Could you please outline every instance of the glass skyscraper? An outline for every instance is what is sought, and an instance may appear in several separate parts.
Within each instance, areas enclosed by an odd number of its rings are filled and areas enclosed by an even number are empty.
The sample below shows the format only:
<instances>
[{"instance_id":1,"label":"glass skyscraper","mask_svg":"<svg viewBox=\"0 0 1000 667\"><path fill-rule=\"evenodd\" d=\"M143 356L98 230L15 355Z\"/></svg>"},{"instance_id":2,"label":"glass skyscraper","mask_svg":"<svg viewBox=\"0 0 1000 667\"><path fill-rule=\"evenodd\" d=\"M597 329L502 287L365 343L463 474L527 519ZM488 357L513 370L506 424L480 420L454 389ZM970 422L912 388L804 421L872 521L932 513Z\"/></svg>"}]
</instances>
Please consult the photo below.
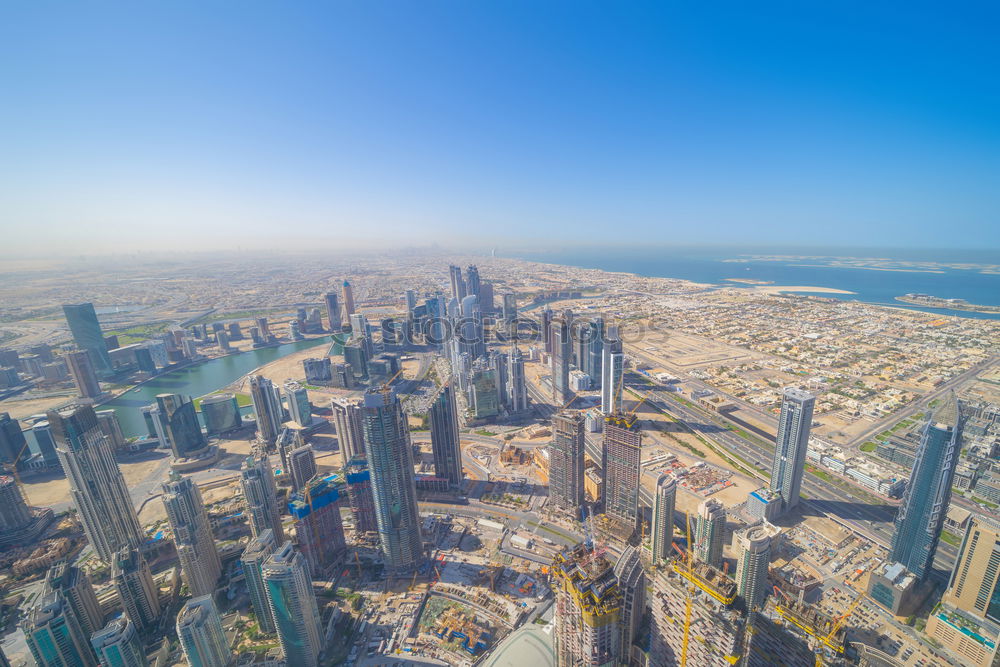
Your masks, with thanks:
<instances>
[{"instance_id":1,"label":"glass skyscraper","mask_svg":"<svg viewBox=\"0 0 1000 667\"><path fill-rule=\"evenodd\" d=\"M921 580L925 580L929 574L950 499L952 483L961 448L962 423L958 399L953 394L944 400L925 425L910 478L895 520L895 531L892 538L889 560L900 563Z\"/></svg>"},{"instance_id":2,"label":"glass skyscraper","mask_svg":"<svg viewBox=\"0 0 1000 667\"><path fill-rule=\"evenodd\" d=\"M369 390L365 395L362 411L364 435L372 486L378 531L387 569L393 571L413 570L423 558L416 494L413 457L406 417L394 392L389 387L376 390Z\"/></svg>"},{"instance_id":3,"label":"glass skyscraper","mask_svg":"<svg viewBox=\"0 0 1000 667\"><path fill-rule=\"evenodd\" d=\"M322 633L318 608L304 557L294 549L291 542L287 541L263 564L262 574L279 640L287 664L304 667L316 667L322 647Z\"/></svg>"},{"instance_id":4,"label":"glass skyscraper","mask_svg":"<svg viewBox=\"0 0 1000 667\"><path fill-rule=\"evenodd\" d=\"M779 494L782 499L782 512L798 504L815 401L815 397L806 391L792 387L784 390L777 432L775 452L770 482L770 490Z\"/></svg>"},{"instance_id":5,"label":"glass skyscraper","mask_svg":"<svg viewBox=\"0 0 1000 667\"><path fill-rule=\"evenodd\" d=\"M429 420L435 475L447 479L451 487L461 487L463 479L462 456L460 445L456 399L451 385L447 384L440 389L429 410Z\"/></svg>"},{"instance_id":6,"label":"glass skyscraper","mask_svg":"<svg viewBox=\"0 0 1000 667\"><path fill-rule=\"evenodd\" d=\"M63 305L63 310L76 346L89 353L95 371L101 376L106 376L112 373L112 365L102 330L92 303L70 304Z\"/></svg>"},{"instance_id":7,"label":"glass skyscraper","mask_svg":"<svg viewBox=\"0 0 1000 667\"><path fill-rule=\"evenodd\" d=\"M189 667L226 667L232 663L232 657L218 611L211 596L206 596L189 599L178 614L176 622L177 635Z\"/></svg>"}]
</instances>

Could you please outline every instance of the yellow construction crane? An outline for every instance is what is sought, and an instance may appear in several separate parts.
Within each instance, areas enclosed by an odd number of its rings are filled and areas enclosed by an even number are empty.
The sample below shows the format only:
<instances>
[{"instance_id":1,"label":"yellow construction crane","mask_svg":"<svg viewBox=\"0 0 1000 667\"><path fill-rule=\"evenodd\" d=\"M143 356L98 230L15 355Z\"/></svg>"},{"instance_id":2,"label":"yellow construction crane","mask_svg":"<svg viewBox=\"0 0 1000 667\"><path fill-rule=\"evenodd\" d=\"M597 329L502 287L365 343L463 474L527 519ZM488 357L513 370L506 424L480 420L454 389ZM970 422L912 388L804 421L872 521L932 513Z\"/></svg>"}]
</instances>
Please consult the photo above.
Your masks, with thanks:
<instances>
[{"instance_id":1,"label":"yellow construction crane","mask_svg":"<svg viewBox=\"0 0 1000 667\"><path fill-rule=\"evenodd\" d=\"M24 452L28 447L28 443L26 442L14 458L14 459L8 466L9 471L14 479L17 486L25 501L28 502L27 494L23 484L17 472L17 463Z\"/></svg>"},{"instance_id":2,"label":"yellow construction crane","mask_svg":"<svg viewBox=\"0 0 1000 667\"><path fill-rule=\"evenodd\" d=\"M692 607L692 595L694 587L688 586L685 604L685 616L683 632L683 640L680 666L685 667L686 665L688 645L690 636L690 626ZM687 543L687 568L689 573L693 567L693 555L691 547L691 542L690 519L689 513L685 512L686 533Z\"/></svg>"}]
</instances>

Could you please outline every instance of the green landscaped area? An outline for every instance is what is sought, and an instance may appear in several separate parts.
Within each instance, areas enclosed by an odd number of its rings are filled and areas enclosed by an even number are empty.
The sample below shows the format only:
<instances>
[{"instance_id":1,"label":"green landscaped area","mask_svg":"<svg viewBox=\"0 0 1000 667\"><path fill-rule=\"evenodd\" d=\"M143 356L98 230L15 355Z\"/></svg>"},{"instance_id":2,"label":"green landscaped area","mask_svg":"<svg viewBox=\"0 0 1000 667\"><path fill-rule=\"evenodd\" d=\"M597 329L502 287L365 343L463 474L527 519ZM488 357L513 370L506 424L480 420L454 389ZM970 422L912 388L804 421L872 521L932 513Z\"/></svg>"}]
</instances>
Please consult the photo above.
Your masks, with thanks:
<instances>
[{"instance_id":1,"label":"green landscaped area","mask_svg":"<svg viewBox=\"0 0 1000 667\"><path fill-rule=\"evenodd\" d=\"M282 308L278 309L249 310L233 312L214 312L191 322L190 324L208 324L219 321L240 320L249 320L261 317L271 317L279 315L287 315L295 310L294 308ZM317 307L321 304L316 304Z\"/></svg>"},{"instance_id":2,"label":"green landscaped area","mask_svg":"<svg viewBox=\"0 0 1000 667\"><path fill-rule=\"evenodd\" d=\"M876 443L871 441L867 441L859 447L862 452L871 452L875 451L877 447Z\"/></svg>"},{"instance_id":3,"label":"green landscaped area","mask_svg":"<svg viewBox=\"0 0 1000 667\"><path fill-rule=\"evenodd\" d=\"M107 335L113 335L117 336L119 345L123 346L144 341L152 338L170 329L173 324L172 322L159 322L157 323L147 324L134 326L126 329L107 332Z\"/></svg>"},{"instance_id":4,"label":"green landscaped area","mask_svg":"<svg viewBox=\"0 0 1000 667\"><path fill-rule=\"evenodd\" d=\"M959 546L961 541L960 537L946 530L941 530L941 540L953 546Z\"/></svg>"},{"instance_id":5,"label":"green landscaped area","mask_svg":"<svg viewBox=\"0 0 1000 667\"><path fill-rule=\"evenodd\" d=\"M236 393L235 395L238 407L244 407L252 405L252 399L249 394L241 393ZM196 410L200 410L201 402L205 396L193 399L193 402ZM208 395L208 396L222 394L232 392L218 391Z\"/></svg>"}]
</instances>

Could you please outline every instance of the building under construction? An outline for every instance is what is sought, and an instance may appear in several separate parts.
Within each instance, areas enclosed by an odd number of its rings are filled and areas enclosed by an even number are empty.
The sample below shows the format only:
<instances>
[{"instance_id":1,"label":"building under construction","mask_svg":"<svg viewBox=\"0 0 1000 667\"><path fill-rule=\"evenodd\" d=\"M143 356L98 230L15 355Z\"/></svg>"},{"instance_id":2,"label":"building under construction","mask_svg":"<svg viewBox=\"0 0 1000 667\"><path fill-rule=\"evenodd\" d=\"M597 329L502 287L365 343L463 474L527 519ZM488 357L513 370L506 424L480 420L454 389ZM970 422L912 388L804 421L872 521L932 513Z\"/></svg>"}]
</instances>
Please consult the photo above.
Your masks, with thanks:
<instances>
[{"instance_id":1,"label":"building under construction","mask_svg":"<svg viewBox=\"0 0 1000 667\"><path fill-rule=\"evenodd\" d=\"M844 660L846 630L844 621L846 617L834 618L823 613L814 606L797 600L775 596L771 598L760 612L754 613L747 631L747 667L813 667L817 665L836 666L849 664Z\"/></svg>"},{"instance_id":2,"label":"building under construction","mask_svg":"<svg viewBox=\"0 0 1000 667\"><path fill-rule=\"evenodd\" d=\"M650 664L698 667L727 667L740 663L745 634L745 616L732 606L736 598L736 583L716 568L700 562L686 562L678 557L653 576L653 594L650 600L651 626Z\"/></svg>"},{"instance_id":3,"label":"building under construction","mask_svg":"<svg viewBox=\"0 0 1000 667\"><path fill-rule=\"evenodd\" d=\"M556 596L555 631L557 663L558 667L616 667L622 662L621 631L620 625L623 600L612 565L599 550L595 552L583 544L557 554L553 562L552 571Z\"/></svg>"},{"instance_id":4,"label":"building under construction","mask_svg":"<svg viewBox=\"0 0 1000 667\"><path fill-rule=\"evenodd\" d=\"M339 502L340 496L334 477L327 478L313 477L301 491L293 494L287 508L294 519L295 534L298 547L309 564L312 577L322 576L327 568L346 551L346 546Z\"/></svg>"}]
</instances>

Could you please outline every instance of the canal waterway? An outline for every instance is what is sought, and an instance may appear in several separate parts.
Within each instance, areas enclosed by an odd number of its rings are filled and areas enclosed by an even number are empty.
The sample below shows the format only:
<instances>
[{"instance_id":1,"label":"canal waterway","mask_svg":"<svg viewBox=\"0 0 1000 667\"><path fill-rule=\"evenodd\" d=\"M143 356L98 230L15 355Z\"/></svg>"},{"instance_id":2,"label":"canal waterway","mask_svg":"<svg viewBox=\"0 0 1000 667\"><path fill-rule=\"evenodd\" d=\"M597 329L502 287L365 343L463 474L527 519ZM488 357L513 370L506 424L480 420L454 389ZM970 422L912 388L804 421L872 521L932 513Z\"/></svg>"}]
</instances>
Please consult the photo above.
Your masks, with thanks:
<instances>
[{"instance_id":1,"label":"canal waterway","mask_svg":"<svg viewBox=\"0 0 1000 667\"><path fill-rule=\"evenodd\" d=\"M127 437L142 436L148 432L140 408L155 402L156 394L174 393L196 398L219 390L229 385L255 369L295 352L324 344L329 345L330 337L323 337L248 351L208 360L158 376L106 403L96 408L100 410L113 409L117 414L123 434Z\"/></svg>"}]
</instances>

